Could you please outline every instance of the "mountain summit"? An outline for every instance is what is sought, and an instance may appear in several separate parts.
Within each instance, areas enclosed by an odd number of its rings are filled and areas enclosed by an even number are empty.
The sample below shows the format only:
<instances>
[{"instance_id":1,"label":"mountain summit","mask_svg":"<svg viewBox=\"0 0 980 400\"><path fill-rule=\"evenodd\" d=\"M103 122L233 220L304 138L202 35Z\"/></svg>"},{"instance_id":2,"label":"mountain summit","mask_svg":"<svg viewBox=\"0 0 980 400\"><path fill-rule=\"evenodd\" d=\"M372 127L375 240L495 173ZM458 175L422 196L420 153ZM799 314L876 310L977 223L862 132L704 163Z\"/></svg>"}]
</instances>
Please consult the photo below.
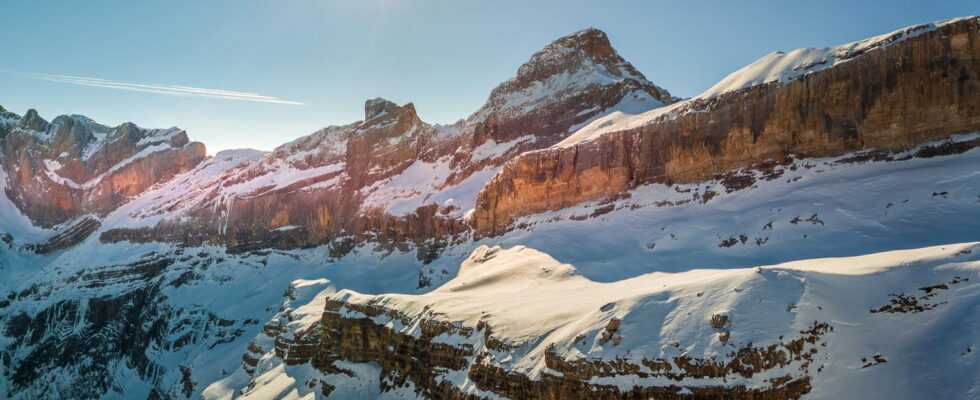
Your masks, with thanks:
<instances>
[{"instance_id":1,"label":"mountain summit","mask_svg":"<svg viewBox=\"0 0 980 400\"><path fill-rule=\"evenodd\" d=\"M534 81L543 81L551 76L566 73L574 73L581 68L597 67L601 66L607 74L613 77L633 79L639 82L648 83L645 77L628 62L622 58L612 46L605 32L595 28L588 28L555 40L533 55L530 60L520 67L514 81L520 85L525 86Z\"/></svg>"}]
</instances>

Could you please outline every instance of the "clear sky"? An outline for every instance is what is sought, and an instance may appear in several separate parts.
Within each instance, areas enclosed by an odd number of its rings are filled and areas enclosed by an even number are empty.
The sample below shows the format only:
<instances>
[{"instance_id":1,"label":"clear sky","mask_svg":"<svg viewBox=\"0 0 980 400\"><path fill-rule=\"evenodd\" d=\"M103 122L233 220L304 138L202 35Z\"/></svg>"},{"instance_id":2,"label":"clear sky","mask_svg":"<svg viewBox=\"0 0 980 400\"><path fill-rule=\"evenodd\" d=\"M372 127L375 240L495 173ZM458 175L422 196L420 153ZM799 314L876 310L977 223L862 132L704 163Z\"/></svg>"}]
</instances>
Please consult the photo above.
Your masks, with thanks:
<instances>
[{"instance_id":1,"label":"clear sky","mask_svg":"<svg viewBox=\"0 0 980 400\"><path fill-rule=\"evenodd\" d=\"M428 122L448 123L467 116L481 105L492 88L515 73L519 65L553 39L592 25L607 32L615 49L655 83L682 97L694 96L737 69L772 51L841 44L911 25L965 15L980 14L980 1L953 1L651 1L445 1L373 0L39 1L4 1L0 35L0 105L20 114L34 107L48 120L59 114L83 114L112 126L129 120L145 127L179 126L207 145L210 153L227 148L251 147L266 150L327 125L349 123L363 118L363 100L380 96L401 103L413 101L421 117Z\"/></svg>"}]
</instances>

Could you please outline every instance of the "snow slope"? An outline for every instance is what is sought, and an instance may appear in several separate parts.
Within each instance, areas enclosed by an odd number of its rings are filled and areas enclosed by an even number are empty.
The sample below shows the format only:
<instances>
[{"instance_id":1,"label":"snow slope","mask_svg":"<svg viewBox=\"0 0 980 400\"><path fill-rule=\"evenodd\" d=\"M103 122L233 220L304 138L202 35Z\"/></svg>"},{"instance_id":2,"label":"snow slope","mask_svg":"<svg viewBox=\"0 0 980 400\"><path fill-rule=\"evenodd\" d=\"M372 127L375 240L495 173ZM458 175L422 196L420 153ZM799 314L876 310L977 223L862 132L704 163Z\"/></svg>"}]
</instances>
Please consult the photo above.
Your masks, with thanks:
<instances>
[{"instance_id":1,"label":"snow slope","mask_svg":"<svg viewBox=\"0 0 980 400\"><path fill-rule=\"evenodd\" d=\"M975 16L964 16L905 28L877 36L854 42L832 47L808 48L797 49L789 52L774 52L731 74L695 98L706 98L749 87L778 81L784 84L808 74L829 68L854 59L868 52L882 49L908 39L950 24L975 18Z\"/></svg>"},{"instance_id":2,"label":"snow slope","mask_svg":"<svg viewBox=\"0 0 980 400\"><path fill-rule=\"evenodd\" d=\"M721 179L694 184L646 185L625 192L620 200L590 202L517 219L513 225L518 228L499 237L481 239L478 244L508 247L523 245L548 253L560 261L574 264L590 279L604 281L617 280L652 271L676 271L707 266L744 267L828 256L846 256L980 239L980 220L966 217L978 213L980 150L975 149L959 155L892 161L847 162L854 154L824 159L798 159L775 169L770 180L763 171L733 170L735 176L751 176L754 182L750 187L730 192ZM980 137L977 133L953 137L953 141L967 141ZM455 254L461 261L474 247L470 247ZM914 154L919 148L895 156Z\"/></svg>"}]
</instances>

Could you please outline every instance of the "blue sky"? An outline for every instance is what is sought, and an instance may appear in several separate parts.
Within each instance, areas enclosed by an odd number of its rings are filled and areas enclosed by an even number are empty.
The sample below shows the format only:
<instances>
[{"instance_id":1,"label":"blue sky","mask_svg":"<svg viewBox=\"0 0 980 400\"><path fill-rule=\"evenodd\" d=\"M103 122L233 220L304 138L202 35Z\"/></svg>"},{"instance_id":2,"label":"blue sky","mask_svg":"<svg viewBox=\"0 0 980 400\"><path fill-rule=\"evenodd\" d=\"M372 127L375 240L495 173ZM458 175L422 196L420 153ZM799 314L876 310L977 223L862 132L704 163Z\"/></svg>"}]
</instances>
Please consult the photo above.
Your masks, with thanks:
<instances>
[{"instance_id":1,"label":"blue sky","mask_svg":"<svg viewBox=\"0 0 980 400\"><path fill-rule=\"evenodd\" d=\"M536 1L283 0L279 1L12 1L3 2L4 17L0 27L0 105L20 114L33 107L48 119L60 114L83 114L112 126L129 120L146 127L180 126L212 152L230 148L250 147L266 150L327 125L349 123L363 118L363 100L380 96L400 103L413 101L422 119L446 124L465 117L481 105L492 88L515 73L519 65L548 42L590 25L608 32L614 47L652 81L682 98L696 95L733 71L772 51L841 44L907 26L980 12L980 4L975 1ZM109 82L63 76L105 79Z\"/></svg>"}]
</instances>

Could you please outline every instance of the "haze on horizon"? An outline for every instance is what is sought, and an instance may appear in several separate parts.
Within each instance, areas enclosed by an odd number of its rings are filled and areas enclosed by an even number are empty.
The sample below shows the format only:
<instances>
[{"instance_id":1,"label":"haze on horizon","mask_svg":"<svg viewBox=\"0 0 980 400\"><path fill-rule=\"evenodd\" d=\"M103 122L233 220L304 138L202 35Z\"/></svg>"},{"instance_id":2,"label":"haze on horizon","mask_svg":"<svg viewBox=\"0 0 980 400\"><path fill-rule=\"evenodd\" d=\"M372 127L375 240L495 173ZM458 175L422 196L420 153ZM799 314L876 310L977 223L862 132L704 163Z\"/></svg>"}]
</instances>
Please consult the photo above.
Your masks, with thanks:
<instances>
[{"instance_id":1,"label":"haze on horizon","mask_svg":"<svg viewBox=\"0 0 980 400\"><path fill-rule=\"evenodd\" d=\"M431 123L452 123L479 108L492 88L512 75L535 52L554 39L589 26L607 31L614 47L653 82L680 97L695 96L730 73L771 52L841 44L916 24L978 13L980 9L970 1L921 2L901 1L795 3L757 2L750 6L722 1L710 1L697 8L663 2L575 2L552 1L529 3L510 1L493 3L436 1L410 2L396 0L247 2L225 0L206 2L152 3L72 2L15 2L4 5L8 17L0 27L0 35L8 39L0 56L0 105L20 114L33 107L49 120L59 114L83 114L111 126L130 120L143 127L181 126L194 140L205 142L211 154L224 149L248 147L267 150L328 125L362 120L364 99L382 96L398 103L413 102L422 118Z\"/></svg>"}]
</instances>

